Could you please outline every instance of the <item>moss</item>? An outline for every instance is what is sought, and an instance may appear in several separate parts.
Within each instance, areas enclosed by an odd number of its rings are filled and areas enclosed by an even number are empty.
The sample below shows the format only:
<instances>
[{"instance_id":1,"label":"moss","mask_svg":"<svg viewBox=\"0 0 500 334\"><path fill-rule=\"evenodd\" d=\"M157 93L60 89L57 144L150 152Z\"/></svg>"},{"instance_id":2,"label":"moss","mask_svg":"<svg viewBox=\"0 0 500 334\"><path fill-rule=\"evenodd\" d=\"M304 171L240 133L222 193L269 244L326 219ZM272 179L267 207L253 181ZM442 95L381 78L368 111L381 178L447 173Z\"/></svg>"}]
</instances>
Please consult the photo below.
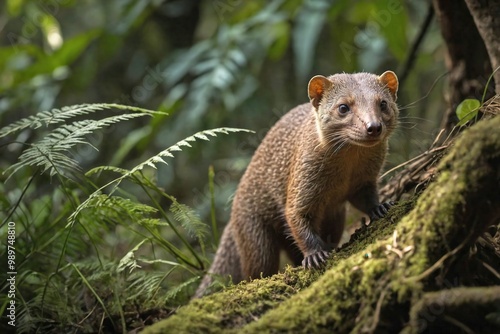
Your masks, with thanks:
<instances>
[{"instance_id":1,"label":"moss","mask_svg":"<svg viewBox=\"0 0 500 334\"><path fill-rule=\"evenodd\" d=\"M179 310L176 315L147 329L144 333L165 333L174 331L178 333L220 332L261 333L292 332L296 333L367 332L396 332L404 329L410 318L419 313L419 302L433 290L438 290L447 287L437 282L449 279L446 274L454 263L464 258L463 253L489 225L497 221L500 212L500 117L485 122L481 122L463 134L439 165L439 174L435 182L426 189L415 203L411 202L401 204L385 218L359 230L348 245L333 255L328 268L324 273L304 271L299 268L287 268L285 272L266 279L256 280L229 288L220 293L195 301ZM405 216L414 203L414 208ZM492 304L484 304L490 309Z\"/></svg>"},{"instance_id":2,"label":"moss","mask_svg":"<svg viewBox=\"0 0 500 334\"><path fill-rule=\"evenodd\" d=\"M360 316L369 317L373 312L374 307L378 300L378 294L387 287L390 281L388 274L395 261L388 261L389 254L385 252L387 242L384 240L376 242L369 247L341 261L335 266L330 269L317 281L312 284L309 288L294 296L266 314L259 320L245 327L242 333L271 332L302 332L307 333L314 332L323 327L334 332L344 332L348 329L353 328L360 319Z\"/></svg>"},{"instance_id":3,"label":"moss","mask_svg":"<svg viewBox=\"0 0 500 334\"><path fill-rule=\"evenodd\" d=\"M340 287L327 291L314 291L309 298L316 305L329 304L332 299L343 300L345 307L348 300L352 300L352 304L346 306L355 308L358 302L351 293L345 293L345 289L353 284L358 285L364 290L369 290L371 284L361 272L353 277L343 274L371 261L379 262L366 252L365 245L379 238L386 237L392 233L393 227L393 222L397 220L395 215L406 207L407 211L411 206L411 202L405 202L399 210L394 211L386 220L377 222L369 226L361 228L347 245L333 255L329 266L335 269L324 274L320 271L305 271L300 268L287 267L284 273L275 275L268 279L255 280L228 288L223 292L194 301L189 305L180 309L176 315L157 325L147 328L145 333L161 333L174 328L178 332L199 332L216 333L224 329L238 329L245 324L254 321L268 310L277 307L291 296L303 290L320 277L320 282L324 280L335 280ZM303 318L305 314L299 307L295 312L303 317L280 318L284 321L275 321L273 325L289 328L291 322L295 321L300 325L304 319L307 323L307 317ZM319 321L327 325L341 319L328 316ZM367 269L371 272L381 274L384 270L381 266L376 265ZM291 306L284 311L289 314L294 314L293 301ZM304 296L300 295L296 305L302 305ZM336 267L339 263L343 264L340 268ZM334 277L329 276L334 273Z\"/></svg>"}]
</instances>

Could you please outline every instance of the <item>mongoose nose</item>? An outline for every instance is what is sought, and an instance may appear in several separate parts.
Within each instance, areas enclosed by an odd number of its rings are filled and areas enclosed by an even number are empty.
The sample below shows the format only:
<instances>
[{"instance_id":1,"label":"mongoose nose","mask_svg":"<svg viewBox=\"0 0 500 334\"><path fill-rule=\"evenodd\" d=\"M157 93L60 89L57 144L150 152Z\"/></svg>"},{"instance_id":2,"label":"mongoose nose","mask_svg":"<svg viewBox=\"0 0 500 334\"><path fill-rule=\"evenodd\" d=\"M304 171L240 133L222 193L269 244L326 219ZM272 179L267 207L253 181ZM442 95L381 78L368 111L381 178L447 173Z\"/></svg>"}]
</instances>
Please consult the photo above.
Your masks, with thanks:
<instances>
[{"instance_id":1,"label":"mongoose nose","mask_svg":"<svg viewBox=\"0 0 500 334\"><path fill-rule=\"evenodd\" d=\"M372 137L377 137L381 135L382 131L382 124L379 122L369 122L367 125L367 134Z\"/></svg>"}]
</instances>

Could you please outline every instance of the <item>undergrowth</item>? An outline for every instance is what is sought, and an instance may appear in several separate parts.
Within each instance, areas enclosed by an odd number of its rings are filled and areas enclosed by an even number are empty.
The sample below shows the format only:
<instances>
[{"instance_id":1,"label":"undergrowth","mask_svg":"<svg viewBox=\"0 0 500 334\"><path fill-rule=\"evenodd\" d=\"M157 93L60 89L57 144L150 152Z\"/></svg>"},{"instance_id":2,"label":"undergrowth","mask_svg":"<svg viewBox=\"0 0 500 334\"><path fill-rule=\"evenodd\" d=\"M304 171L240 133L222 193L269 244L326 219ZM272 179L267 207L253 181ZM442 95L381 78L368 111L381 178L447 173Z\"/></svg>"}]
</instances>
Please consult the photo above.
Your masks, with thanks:
<instances>
[{"instance_id":1,"label":"undergrowth","mask_svg":"<svg viewBox=\"0 0 500 334\"><path fill-rule=\"evenodd\" d=\"M0 238L3 246L8 237L8 226L15 226L15 237L11 253L15 255L10 272L15 272L15 323L17 332L126 332L133 328L141 328L186 300L208 262L205 256L205 248L209 238L207 226L191 208L179 202L166 191L157 185L155 174L157 166L163 164L196 141L207 141L218 135L248 130L232 128L220 128L202 131L179 141L162 151L131 168L118 167L106 165L87 169L84 155L77 154L82 146L89 146L96 150L89 139L89 135L130 120L143 117L164 117L165 113L117 104L86 104L45 111L17 121L0 129L2 155L10 152L13 145L22 145L17 162L2 171L0 188L1 214ZM3 326L11 320L5 316L11 301L6 271L2 271L0 302ZM90 114L103 113L116 112L110 116L92 119ZM7 246L0 249L3 263L7 263ZM20 141L25 130L30 132L30 140Z\"/></svg>"}]
</instances>

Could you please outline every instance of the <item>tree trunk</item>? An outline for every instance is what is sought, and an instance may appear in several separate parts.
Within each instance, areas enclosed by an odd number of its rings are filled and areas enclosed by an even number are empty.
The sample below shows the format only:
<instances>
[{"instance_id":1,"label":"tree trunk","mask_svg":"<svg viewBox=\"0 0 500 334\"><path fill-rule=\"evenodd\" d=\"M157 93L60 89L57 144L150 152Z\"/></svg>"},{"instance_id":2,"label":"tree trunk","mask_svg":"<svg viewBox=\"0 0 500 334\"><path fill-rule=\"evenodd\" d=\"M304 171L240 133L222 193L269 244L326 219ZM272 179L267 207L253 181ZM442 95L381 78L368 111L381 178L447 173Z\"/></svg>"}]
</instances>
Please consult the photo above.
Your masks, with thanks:
<instances>
[{"instance_id":1,"label":"tree trunk","mask_svg":"<svg viewBox=\"0 0 500 334\"><path fill-rule=\"evenodd\" d=\"M500 68L500 2L495 0L465 0L466 3L474 19L474 21L481 36L485 43L486 47L493 70ZM496 94L500 94L500 70L497 70L494 76Z\"/></svg>"},{"instance_id":2,"label":"tree trunk","mask_svg":"<svg viewBox=\"0 0 500 334\"><path fill-rule=\"evenodd\" d=\"M447 49L446 65L449 70L449 88L448 107L446 112L443 116L441 127L445 129L446 133L450 133L453 127L457 124L458 120L455 111L458 105L466 98L474 98L481 100L486 83L492 72L492 70L484 43L477 29L473 19L465 3L461 0L457 1L441 0L433 0L435 11ZM492 88L487 98L492 96L493 89Z\"/></svg>"}]
</instances>

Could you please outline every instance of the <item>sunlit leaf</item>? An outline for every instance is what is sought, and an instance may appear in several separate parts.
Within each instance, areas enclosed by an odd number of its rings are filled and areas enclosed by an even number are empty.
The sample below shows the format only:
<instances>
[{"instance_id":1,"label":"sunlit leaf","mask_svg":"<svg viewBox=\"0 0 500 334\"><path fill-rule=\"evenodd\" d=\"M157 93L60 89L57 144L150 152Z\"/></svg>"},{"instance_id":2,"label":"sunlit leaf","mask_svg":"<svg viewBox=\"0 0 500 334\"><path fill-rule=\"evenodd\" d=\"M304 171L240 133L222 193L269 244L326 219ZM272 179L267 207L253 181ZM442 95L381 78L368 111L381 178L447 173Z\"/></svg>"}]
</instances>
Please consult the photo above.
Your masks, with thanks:
<instances>
[{"instance_id":1,"label":"sunlit leaf","mask_svg":"<svg viewBox=\"0 0 500 334\"><path fill-rule=\"evenodd\" d=\"M478 110L480 106L480 101L476 99L466 99L460 103L457 107L456 110L456 114L459 120L458 126L459 125L463 125L476 116L478 112Z\"/></svg>"},{"instance_id":2,"label":"sunlit leaf","mask_svg":"<svg viewBox=\"0 0 500 334\"><path fill-rule=\"evenodd\" d=\"M312 68L313 62L312 60L315 53L315 48L325 21L327 16L327 10L329 6L329 1L306 1L300 11L293 32L293 41L294 53L296 57L296 70L300 80L305 80Z\"/></svg>"}]
</instances>

